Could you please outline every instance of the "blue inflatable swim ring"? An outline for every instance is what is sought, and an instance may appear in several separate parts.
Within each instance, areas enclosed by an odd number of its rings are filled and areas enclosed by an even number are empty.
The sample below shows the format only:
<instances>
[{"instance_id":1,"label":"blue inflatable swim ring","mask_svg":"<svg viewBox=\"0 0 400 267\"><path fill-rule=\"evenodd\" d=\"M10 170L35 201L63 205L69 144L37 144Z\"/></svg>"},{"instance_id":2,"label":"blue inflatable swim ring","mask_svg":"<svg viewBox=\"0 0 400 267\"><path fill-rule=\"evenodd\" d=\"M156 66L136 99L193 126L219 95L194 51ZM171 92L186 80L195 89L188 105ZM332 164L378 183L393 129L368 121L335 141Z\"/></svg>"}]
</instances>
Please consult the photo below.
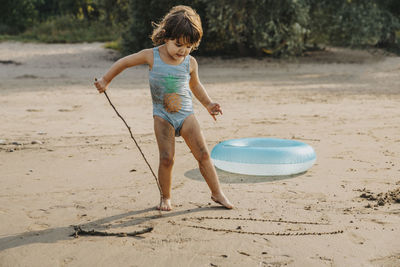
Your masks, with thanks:
<instances>
[{"instance_id":1,"label":"blue inflatable swim ring","mask_svg":"<svg viewBox=\"0 0 400 267\"><path fill-rule=\"evenodd\" d=\"M214 164L219 169L229 172L250 175L271 176L290 175L304 172L313 166L316 160L316 155L314 149L309 145L299 141L294 140L270 138L244 138L242 139L234 139L221 142L214 147L211 153L211 157Z\"/></svg>"}]
</instances>

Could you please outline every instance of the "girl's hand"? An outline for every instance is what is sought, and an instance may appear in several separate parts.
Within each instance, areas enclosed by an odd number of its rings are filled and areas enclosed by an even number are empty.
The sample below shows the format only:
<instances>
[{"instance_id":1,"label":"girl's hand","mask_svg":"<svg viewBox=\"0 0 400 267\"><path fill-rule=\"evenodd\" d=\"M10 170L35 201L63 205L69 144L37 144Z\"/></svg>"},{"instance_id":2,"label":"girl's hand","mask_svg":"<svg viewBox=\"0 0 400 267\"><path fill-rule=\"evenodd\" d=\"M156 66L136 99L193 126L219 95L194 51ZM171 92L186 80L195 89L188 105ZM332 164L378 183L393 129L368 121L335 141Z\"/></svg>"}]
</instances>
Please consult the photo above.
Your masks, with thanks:
<instances>
[{"instance_id":1,"label":"girl's hand","mask_svg":"<svg viewBox=\"0 0 400 267\"><path fill-rule=\"evenodd\" d=\"M94 84L97 89L99 93L102 93L106 91L107 89L108 83L102 78L98 80L96 78Z\"/></svg>"},{"instance_id":2,"label":"girl's hand","mask_svg":"<svg viewBox=\"0 0 400 267\"><path fill-rule=\"evenodd\" d=\"M223 115L222 110L219 104L217 103L210 103L207 107L207 109L210 114L213 118L215 120L216 120L216 116L219 114Z\"/></svg>"}]
</instances>

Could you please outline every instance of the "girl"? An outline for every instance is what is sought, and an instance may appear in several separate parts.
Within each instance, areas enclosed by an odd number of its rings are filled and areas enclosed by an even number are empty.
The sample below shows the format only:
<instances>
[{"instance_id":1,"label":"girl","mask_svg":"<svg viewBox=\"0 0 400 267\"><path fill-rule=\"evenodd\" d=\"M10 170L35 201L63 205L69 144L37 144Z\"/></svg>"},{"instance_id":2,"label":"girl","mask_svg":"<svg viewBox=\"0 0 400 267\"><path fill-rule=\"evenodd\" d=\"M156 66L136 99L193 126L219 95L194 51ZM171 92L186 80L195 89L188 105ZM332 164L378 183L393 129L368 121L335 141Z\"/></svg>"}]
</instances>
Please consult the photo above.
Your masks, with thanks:
<instances>
[{"instance_id":1,"label":"girl","mask_svg":"<svg viewBox=\"0 0 400 267\"><path fill-rule=\"evenodd\" d=\"M194 10L186 6L175 6L169 12L155 28L151 37L153 42L156 47L138 52L120 59L114 63L105 75L94 83L99 92L102 93L106 90L112 79L125 69L136 65L145 64L149 65L149 80L153 105L154 130L159 150L159 162L158 177L162 193L162 201L157 208L164 211L172 210L171 199L171 184L175 150L175 136L182 136L198 162L200 171L207 183L211 191L211 199L229 209L234 207L225 196L221 189L216 171L211 161L209 152L198 122L193 112L192 101L192 92L204 106L215 120L217 115L223 113L219 104L212 101L200 81L198 75L198 63L189 53L198 47L203 34L200 17Z\"/></svg>"}]
</instances>

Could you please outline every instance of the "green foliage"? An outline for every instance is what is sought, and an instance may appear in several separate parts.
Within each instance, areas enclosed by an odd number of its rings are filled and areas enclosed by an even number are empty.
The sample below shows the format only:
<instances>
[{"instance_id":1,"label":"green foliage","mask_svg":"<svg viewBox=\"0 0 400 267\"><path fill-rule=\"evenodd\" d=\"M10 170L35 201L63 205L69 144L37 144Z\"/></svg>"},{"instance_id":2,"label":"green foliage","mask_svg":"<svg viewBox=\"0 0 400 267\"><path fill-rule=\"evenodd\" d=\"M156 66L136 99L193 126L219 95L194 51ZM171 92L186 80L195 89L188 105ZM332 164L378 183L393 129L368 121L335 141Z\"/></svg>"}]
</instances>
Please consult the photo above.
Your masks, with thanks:
<instances>
[{"instance_id":1,"label":"green foliage","mask_svg":"<svg viewBox=\"0 0 400 267\"><path fill-rule=\"evenodd\" d=\"M127 30L123 33L122 38L123 38L122 45L123 52L126 54L146 48L151 47L152 43L149 37L153 31L152 22L159 22L169 9L178 4L184 4L192 1L166 0L149 0L145 1L141 0L131 0L129 3L129 8L130 20L128 24Z\"/></svg>"},{"instance_id":2,"label":"green foliage","mask_svg":"<svg viewBox=\"0 0 400 267\"><path fill-rule=\"evenodd\" d=\"M128 13L129 7L129 0L98 0L98 7L100 14L100 20L104 21L106 24L111 25L111 24L120 26L122 29L122 27L126 27L130 17L130 14Z\"/></svg>"},{"instance_id":3,"label":"green foliage","mask_svg":"<svg viewBox=\"0 0 400 267\"><path fill-rule=\"evenodd\" d=\"M207 44L209 50L218 50L222 52L227 46L234 50L238 51L240 55L250 55L259 54L262 52L275 55L291 55L300 54L304 48L304 38L307 32L309 18L308 13L308 7L305 1L281 0L282 1L266 0L255 1L253 0L223 0L218 2L212 1L208 1L206 12L209 25L209 33L214 35L213 42Z\"/></svg>"},{"instance_id":4,"label":"green foliage","mask_svg":"<svg viewBox=\"0 0 400 267\"><path fill-rule=\"evenodd\" d=\"M27 26L33 23L37 17L38 13L34 5L36 1L30 0L0 0L0 7L1 5L0 14L0 34L13 34L21 32L25 30Z\"/></svg>"},{"instance_id":5,"label":"green foliage","mask_svg":"<svg viewBox=\"0 0 400 267\"><path fill-rule=\"evenodd\" d=\"M43 22L58 16L74 16L76 19L92 21L101 21L108 25L115 24L122 24L128 20L128 0L53 0L35 0L36 2L35 7L39 14L39 20Z\"/></svg>"},{"instance_id":6,"label":"green foliage","mask_svg":"<svg viewBox=\"0 0 400 267\"><path fill-rule=\"evenodd\" d=\"M187 4L195 8L202 18L204 33L203 41L199 48L200 54L253 55L269 54L274 56L300 55L308 45L320 43L343 46L399 45L396 35L400 28L399 18L400 10L400 1L396 0L257 0L222 0L218 1L208 0L180 1L169 0L155 1L131 0L129 4L131 17L127 30L123 36L123 52L128 53L152 46L149 37L152 31L151 22L159 20L174 4Z\"/></svg>"},{"instance_id":7,"label":"green foliage","mask_svg":"<svg viewBox=\"0 0 400 267\"><path fill-rule=\"evenodd\" d=\"M193 7L201 17L204 30L204 37L198 52L202 54L254 55L265 52L276 55L291 54L297 54L301 52L304 46L303 38L307 32L308 14L308 8L304 0L263 0L259 1L251 0L228 0L214 1L210 0L178 1L168 0L160 1L148 0L150 1L130 0L130 12L132 16L128 30L123 36L123 49L125 54L152 46L149 37L152 31L151 22L160 20L171 7L178 4L187 4Z\"/></svg>"},{"instance_id":8,"label":"green foliage","mask_svg":"<svg viewBox=\"0 0 400 267\"><path fill-rule=\"evenodd\" d=\"M275 56L300 55L309 45L320 44L357 47L370 46L377 46L400 51L400 0L221 0L217 1L211 0L0 0L0 39L37 40L47 42L66 42L122 40L119 44L113 43L109 45L121 49L125 54L153 46L149 37L153 29L152 22L158 22L172 6L181 4L191 6L198 12L202 19L204 34L201 45L196 53L206 55L255 56L264 55Z\"/></svg>"},{"instance_id":9,"label":"green foliage","mask_svg":"<svg viewBox=\"0 0 400 267\"><path fill-rule=\"evenodd\" d=\"M117 38L128 20L128 0L0 0L0 4L2 8L0 12L0 34L19 34L27 29L21 38L53 42L76 41L109 40Z\"/></svg>"},{"instance_id":10,"label":"green foliage","mask_svg":"<svg viewBox=\"0 0 400 267\"><path fill-rule=\"evenodd\" d=\"M89 42L98 41L103 41L116 40L120 35L119 27L111 27L113 26L106 27L101 21L90 22L86 20L79 20L74 17L66 15L41 23L31 28L19 36L26 40L33 40L48 43L71 43L82 42L82 40Z\"/></svg>"},{"instance_id":11,"label":"green foliage","mask_svg":"<svg viewBox=\"0 0 400 267\"><path fill-rule=\"evenodd\" d=\"M99 15L99 9L98 7L101 1L97 0L42 0L36 0L35 8L39 13L39 21L46 21L54 17L59 16L73 16L79 19L92 20L98 19Z\"/></svg>"},{"instance_id":12,"label":"green foliage","mask_svg":"<svg viewBox=\"0 0 400 267\"><path fill-rule=\"evenodd\" d=\"M312 0L311 15L312 20L310 24L311 34L310 38L315 42L319 43L323 42L329 44L343 46L349 46L353 47L366 46L391 43L395 43L395 33L400 27L399 20L388 8L393 5L388 1L360 0L339 0L335 1L323 0Z\"/></svg>"},{"instance_id":13,"label":"green foliage","mask_svg":"<svg viewBox=\"0 0 400 267\"><path fill-rule=\"evenodd\" d=\"M122 51L121 42L122 41L120 38L114 41L110 41L105 43L104 46L105 48L115 50L120 52Z\"/></svg>"},{"instance_id":14,"label":"green foliage","mask_svg":"<svg viewBox=\"0 0 400 267\"><path fill-rule=\"evenodd\" d=\"M400 1L396 0L377 0L377 5L378 5L383 9L389 12L394 16L398 18L400 17Z\"/></svg>"}]
</instances>

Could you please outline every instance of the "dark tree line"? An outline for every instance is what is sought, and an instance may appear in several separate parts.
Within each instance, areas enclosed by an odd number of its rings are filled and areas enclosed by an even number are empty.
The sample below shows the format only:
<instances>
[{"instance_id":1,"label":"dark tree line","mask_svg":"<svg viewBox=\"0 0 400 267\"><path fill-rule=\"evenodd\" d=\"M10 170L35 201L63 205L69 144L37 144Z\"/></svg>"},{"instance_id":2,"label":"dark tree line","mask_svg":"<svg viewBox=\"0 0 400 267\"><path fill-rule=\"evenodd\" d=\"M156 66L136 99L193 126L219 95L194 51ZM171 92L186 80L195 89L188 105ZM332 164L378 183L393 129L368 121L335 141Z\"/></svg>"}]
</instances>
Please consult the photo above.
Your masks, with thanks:
<instances>
[{"instance_id":1,"label":"dark tree line","mask_svg":"<svg viewBox=\"0 0 400 267\"><path fill-rule=\"evenodd\" d=\"M41 23L62 16L68 16L77 20L94 21L102 21L106 24L121 24L121 26L128 20L129 0L0 0L0 34L17 34L22 32L35 24Z\"/></svg>"},{"instance_id":2,"label":"dark tree line","mask_svg":"<svg viewBox=\"0 0 400 267\"><path fill-rule=\"evenodd\" d=\"M75 20L81 20L89 23L102 22L106 27L112 25L121 28L123 53L129 53L152 45L149 36L152 30L151 22L156 22L174 5L183 4L192 6L201 16L205 34L198 53L205 54L250 55L271 55L276 56L301 54L308 46L319 44L358 47L369 46L392 47L399 48L400 32L400 0L218 0L55 0L0 0L0 34L18 34L35 25L60 17L67 16Z\"/></svg>"},{"instance_id":3,"label":"dark tree line","mask_svg":"<svg viewBox=\"0 0 400 267\"><path fill-rule=\"evenodd\" d=\"M187 4L195 8L202 18L205 34L198 53L204 54L253 55L269 54L275 56L301 54L309 45L320 44L357 47L370 46L399 47L400 21L400 0L221 0L217 1L211 0L160 0L131 0L129 4L131 9L131 20L123 39L123 47L126 54L152 45L148 37L152 29L150 21L157 21L173 6L177 4Z\"/></svg>"}]
</instances>

